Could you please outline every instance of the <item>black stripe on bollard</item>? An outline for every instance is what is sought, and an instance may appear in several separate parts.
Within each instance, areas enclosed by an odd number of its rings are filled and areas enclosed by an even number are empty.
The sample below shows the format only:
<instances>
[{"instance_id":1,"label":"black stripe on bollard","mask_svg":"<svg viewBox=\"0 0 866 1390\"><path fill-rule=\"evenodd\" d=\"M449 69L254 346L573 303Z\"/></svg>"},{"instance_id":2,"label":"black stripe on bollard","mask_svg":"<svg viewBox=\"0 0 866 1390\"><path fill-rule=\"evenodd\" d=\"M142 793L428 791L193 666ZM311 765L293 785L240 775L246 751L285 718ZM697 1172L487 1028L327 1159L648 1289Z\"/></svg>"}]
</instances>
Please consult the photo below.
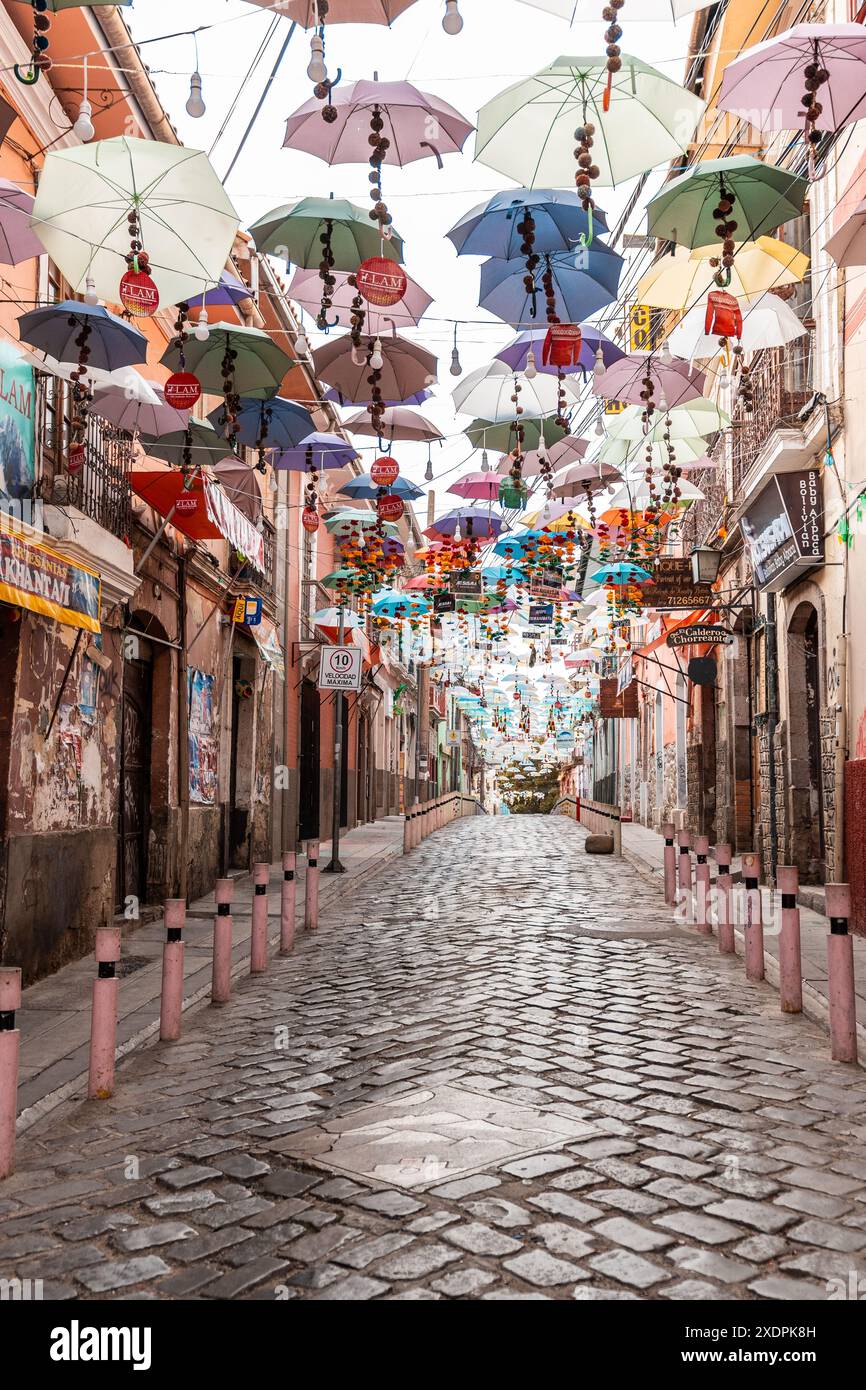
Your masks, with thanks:
<instances>
[{"instance_id":1,"label":"black stripe on bollard","mask_svg":"<svg viewBox=\"0 0 866 1390\"><path fill-rule=\"evenodd\" d=\"M696 857L696 862L699 864L703 864L707 863L707 856L699 854Z\"/></svg>"},{"instance_id":2,"label":"black stripe on bollard","mask_svg":"<svg viewBox=\"0 0 866 1390\"><path fill-rule=\"evenodd\" d=\"M166 939L168 943L178 942L182 941L182 928L168 928Z\"/></svg>"},{"instance_id":3,"label":"black stripe on bollard","mask_svg":"<svg viewBox=\"0 0 866 1390\"><path fill-rule=\"evenodd\" d=\"M674 843L674 839L667 839L667 837L664 841L665 846L673 847Z\"/></svg>"},{"instance_id":4,"label":"black stripe on bollard","mask_svg":"<svg viewBox=\"0 0 866 1390\"><path fill-rule=\"evenodd\" d=\"M845 918L830 918L830 933L833 935L848 935L848 920Z\"/></svg>"},{"instance_id":5,"label":"black stripe on bollard","mask_svg":"<svg viewBox=\"0 0 866 1390\"><path fill-rule=\"evenodd\" d=\"M115 977L116 973L116 962L98 962L98 978L103 979L110 979Z\"/></svg>"},{"instance_id":6,"label":"black stripe on bollard","mask_svg":"<svg viewBox=\"0 0 866 1390\"><path fill-rule=\"evenodd\" d=\"M318 863L317 859L309 859L307 865L309 869L317 868L317 863Z\"/></svg>"},{"instance_id":7,"label":"black stripe on bollard","mask_svg":"<svg viewBox=\"0 0 866 1390\"><path fill-rule=\"evenodd\" d=\"M15 1011L0 1012L0 1032L5 1031L14 1031L15 1027Z\"/></svg>"},{"instance_id":8,"label":"black stripe on bollard","mask_svg":"<svg viewBox=\"0 0 866 1390\"><path fill-rule=\"evenodd\" d=\"M289 882L293 881L295 877L295 870L285 870L284 873L284 881Z\"/></svg>"},{"instance_id":9,"label":"black stripe on bollard","mask_svg":"<svg viewBox=\"0 0 866 1390\"><path fill-rule=\"evenodd\" d=\"M688 855L690 852L690 847L688 846L682 845L678 848L681 855Z\"/></svg>"},{"instance_id":10,"label":"black stripe on bollard","mask_svg":"<svg viewBox=\"0 0 866 1390\"><path fill-rule=\"evenodd\" d=\"M796 894L782 893L781 896L781 905L783 909L796 909L797 905L797 899Z\"/></svg>"},{"instance_id":11,"label":"black stripe on bollard","mask_svg":"<svg viewBox=\"0 0 866 1390\"><path fill-rule=\"evenodd\" d=\"M219 903L217 906L217 916L231 916L231 904L227 903Z\"/></svg>"},{"instance_id":12,"label":"black stripe on bollard","mask_svg":"<svg viewBox=\"0 0 866 1390\"><path fill-rule=\"evenodd\" d=\"M726 874L730 874L730 866L728 865L721 864L717 866L717 871L719 876Z\"/></svg>"},{"instance_id":13,"label":"black stripe on bollard","mask_svg":"<svg viewBox=\"0 0 866 1390\"><path fill-rule=\"evenodd\" d=\"M261 884L256 884L254 890L256 896L262 896L266 895L267 891L267 885Z\"/></svg>"}]
</instances>

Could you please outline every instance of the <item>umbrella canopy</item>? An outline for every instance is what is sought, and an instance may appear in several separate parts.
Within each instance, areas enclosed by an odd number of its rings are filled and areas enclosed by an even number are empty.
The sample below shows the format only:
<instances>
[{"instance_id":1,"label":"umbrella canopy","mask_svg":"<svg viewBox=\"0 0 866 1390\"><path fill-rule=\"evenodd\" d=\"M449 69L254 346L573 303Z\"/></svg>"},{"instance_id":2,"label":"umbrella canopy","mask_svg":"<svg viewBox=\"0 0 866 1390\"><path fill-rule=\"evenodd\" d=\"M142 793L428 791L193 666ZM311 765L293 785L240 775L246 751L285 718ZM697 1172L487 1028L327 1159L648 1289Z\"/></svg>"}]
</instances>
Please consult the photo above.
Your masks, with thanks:
<instances>
[{"instance_id":1,"label":"umbrella canopy","mask_svg":"<svg viewBox=\"0 0 866 1390\"><path fill-rule=\"evenodd\" d=\"M224 376L222 364L227 352L234 352L233 372L234 388L241 397L267 398L275 394L292 365L292 359L261 329L237 325L218 324L211 327L208 339L203 343L192 337L182 346L187 370L196 375L205 390L222 396ZM173 341L161 358L161 364L175 371L180 369L181 349Z\"/></svg>"},{"instance_id":2,"label":"umbrella canopy","mask_svg":"<svg viewBox=\"0 0 866 1390\"><path fill-rule=\"evenodd\" d=\"M788 304L772 293L765 293L753 299L740 302L743 315L743 331L740 341L744 351L751 352L785 345L808 332ZM719 352L719 336L705 333L705 306L698 304L682 318L668 340L672 353L691 359L716 357Z\"/></svg>"},{"instance_id":3,"label":"umbrella canopy","mask_svg":"<svg viewBox=\"0 0 866 1390\"><path fill-rule=\"evenodd\" d=\"M497 353L496 358L518 372L525 370L530 349L535 357L536 371L556 377L560 368L550 363L545 365L543 359L547 327L539 327L520 332L510 344ZM595 366L599 350L604 365L608 366L623 357L624 353L601 329L588 324L581 324L581 345L578 360L576 364L560 369L572 373L581 372L585 374Z\"/></svg>"},{"instance_id":4,"label":"umbrella canopy","mask_svg":"<svg viewBox=\"0 0 866 1390\"><path fill-rule=\"evenodd\" d=\"M521 419L541 418L557 410L558 384L551 378L541 375L529 380L520 376L501 362L495 361L468 374L452 394L457 413L472 414L498 423L515 420L515 405L512 398L515 394L515 381L520 385L519 402L523 412ZM579 392L567 380L562 386L571 402L579 399Z\"/></svg>"},{"instance_id":5,"label":"umbrella canopy","mask_svg":"<svg viewBox=\"0 0 866 1390\"><path fill-rule=\"evenodd\" d=\"M717 242L714 246L700 247L690 252L680 247L674 255L661 257L638 283L635 293L636 302L654 307L682 310L706 300L708 293L717 288L714 269L707 262L720 254ZM753 243L742 244L737 248L727 292L738 298L754 296L776 288L801 282L809 268L809 258L786 243L768 236L761 236Z\"/></svg>"},{"instance_id":6,"label":"umbrella canopy","mask_svg":"<svg viewBox=\"0 0 866 1390\"><path fill-rule=\"evenodd\" d=\"M422 533L431 538L440 538L444 536L453 536L459 531L462 538L487 539L498 537L505 527L505 523L502 517L494 515L487 509L481 508L463 507L453 510L438 519Z\"/></svg>"},{"instance_id":7,"label":"umbrella canopy","mask_svg":"<svg viewBox=\"0 0 866 1390\"><path fill-rule=\"evenodd\" d=\"M527 186L567 187L574 182L574 130L588 119L597 129L593 155L600 172L595 184L616 185L684 152L703 112L705 103L672 79L638 59L624 54L621 69L613 78L605 111L608 82L607 60L603 57L561 56L548 67L504 90L480 109L474 159Z\"/></svg>"},{"instance_id":8,"label":"umbrella canopy","mask_svg":"<svg viewBox=\"0 0 866 1390\"><path fill-rule=\"evenodd\" d=\"M23 261L43 255L43 246L30 228L30 219L35 199L9 180L0 179L0 265L16 265Z\"/></svg>"},{"instance_id":9,"label":"umbrella canopy","mask_svg":"<svg viewBox=\"0 0 866 1390\"><path fill-rule=\"evenodd\" d=\"M436 383L436 358L419 345L404 339L387 338L382 340L383 365L380 382L381 395L388 400L403 401L418 391ZM351 337L344 336L327 342L313 353L316 376L337 389L346 404L367 404L370 399L368 352L360 365L354 363Z\"/></svg>"},{"instance_id":10,"label":"umbrella canopy","mask_svg":"<svg viewBox=\"0 0 866 1390\"><path fill-rule=\"evenodd\" d=\"M110 2L125 6L132 4L134 0L45 0L44 8L54 12L60 12L72 8L86 8L103 6L107 7ZM31 0L20 0L21 3L29 3Z\"/></svg>"},{"instance_id":11,"label":"umbrella canopy","mask_svg":"<svg viewBox=\"0 0 866 1390\"><path fill-rule=\"evenodd\" d=\"M515 446L516 438L511 424L507 422L497 423L487 419L480 418L474 420L464 432L476 449L488 449L508 454ZM541 417L535 419L522 416L521 421L524 431L524 447L531 450L543 445L551 445L567 436L568 430L555 424L552 420ZM510 460L507 467L506 472L511 466Z\"/></svg>"},{"instance_id":12,"label":"umbrella canopy","mask_svg":"<svg viewBox=\"0 0 866 1390\"><path fill-rule=\"evenodd\" d=\"M425 389L414 393L404 401L390 400L385 400L384 404L387 409L403 405L422 405L434 395L431 390ZM329 388L324 392L323 400L339 403L344 403L342 393L335 389Z\"/></svg>"},{"instance_id":13,"label":"umbrella canopy","mask_svg":"<svg viewBox=\"0 0 866 1390\"><path fill-rule=\"evenodd\" d=\"M805 177L747 155L740 155L702 162L668 183L647 206L649 234L689 247L702 247L719 241L716 229L719 219L713 215L723 189L733 193L736 199L731 217L737 224L736 236L741 240L752 240L801 215L809 184Z\"/></svg>"},{"instance_id":14,"label":"umbrella canopy","mask_svg":"<svg viewBox=\"0 0 866 1390\"><path fill-rule=\"evenodd\" d=\"M704 397L698 397L665 412L657 411L649 430L645 430L642 406L632 406L608 418L607 427L608 438L642 442L661 442L666 435L673 441L688 439L707 438L730 424L730 416L718 407L715 402Z\"/></svg>"},{"instance_id":15,"label":"umbrella canopy","mask_svg":"<svg viewBox=\"0 0 866 1390\"><path fill-rule=\"evenodd\" d=\"M637 565L624 562L602 565L596 572L593 578L600 586L624 586L648 581L651 577L648 571Z\"/></svg>"},{"instance_id":16,"label":"umbrella canopy","mask_svg":"<svg viewBox=\"0 0 866 1390\"><path fill-rule=\"evenodd\" d=\"M370 474L362 474L351 479L338 490L340 495L356 499L375 499L384 493L407 500L414 500L425 495L423 490L404 477L399 477L385 488L374 482Z\"/></svg>"},{"instance_id":17,"label":"umbrella canopy","mask_svg":"<svg viewBox=\"0 0 866 1390\"><path fill-rule=\"evenodd\" d=\"M186 462L186 451L190 451L193 463L198 466L213 466L233 454L227 443L208 422L190 419L185 429L170 433L155 440L142 439L148 456L161 459L177 467Z\"/></svg>"},{"instance_id":18,"label":"umbrella canopy","mask_svg":"<svg viewBox=\"0 0 866 1390\"><path fill-rule=\"evenodd\" d=\"M464 215L447 234L459 254L511 259L520 256L523 234L517 231L525 212L529 212L535 225L533 248L536 253L574 250L581 238L587 236L590 230L588 214L584 211L578 194L573 190L519 188L504 190ZM595 229L608 230L605 214L599 210L592 213Z\"/></svg>"},{"instance_id":19,"label":"umbrella canopy","mask_svg":"<svg viewBox=\"0 0 866 1390\"><path fill-rule=\"evenodd\" d=\"M366 304L365 330L374 333L393 327L415 327L433 302L431 296L412 278L407 276L407 288L400 300L385 311ZM295 272L287 292L288 296L314 317L319 314L323 290L318 270L299 269ZM334 307L328 312L331 325L349 328L352 304L358 291L348 283L347 273L335 273L336 286L327 293Z\"/></svg>"},{"instance_id":20,"label":"umbrella canopy","mask_svg":"<svg viewBox=\"0 0 866 1390\"><path fill-rule=\"evenodd\" d=\"M127 213L136 210L141 231L139 238L150 259L151 273L164 304L175 304L218 283L233 245L240 219L205 153L158 141L120 136L47 154L33 210L33 227L44 247L75 291L83 291L88 278L93 280L96 293L113 303L119 299L119 282L126 271L130 245Z\"/></svg>"},{"instance_id":21,"label":"umbrella canopy","mask_svg":"<svg viewBox=\"0 0 866 1390\"><path fill-rule=\"evenodd\" d=\"M303 472L345 468L358 457L357 452L349 443L340 436L321 432L313 432L300 441L298 445L274 455L273 464L274 469Z\"/></svg>"},{"instance_id":22,"label":"umbrella canopy","mask_svg":"<svg viewBox=\"0 0 866 1390\"><path fill-rule=\"evenodd\" d=\"M584 458L590 443L585 439L574 436L566 436L549 447L528 453L524 466L524 472L527 463L536 461L536 454L547 459L554 470L560 469L571 463L576 463Z\"/></svg>"},{"instance_id":23,"label":"umbrella canopy","mask_svg":"<svg viewBox=\"0 0 866 1390\"><path fill-rule=\"evenodd\" d=\"M702 396L706 378L703 373L694 371L689 363L682 359L673 359L663 364L658 355L641 352L633 352L623 357L593 381L593 392L604 399L628 402L632 404L643 405L641 397L644 379L649 375L653 381L654 397L657 407L664 401L671 408Z\"/></svg>"},{"instance_id":24,"label":"umbrella canopy","mask_svg":"<svg viewBox=\"0 0 866 1390\"><path fill-rule=\"evenodd\" d=\"M80 350L75 341L86 324L90 330L87 346L89 350L88 366L108 371L146 361L147 341L145 336L125 321L101 306L92 306L76 301L64 301L59 304L33 310L18 317L20 340L49 354L60 362L78 363Z\"/></svg>"},{"instance_id":25,"label":"umbrella canopy","mask_svg":"<svg viewBox=\"0 0 866 1390\"><path fill-rule=\"evenodd\" d=\"M111 383L95 386L92 397L92 408L94 413L109 421L118 428L133 433L137 432L156 438L185 429L190 417L190 411L176 409L166 402L160 385L147 381L136 372L129 370L123 384Z\"/></svg>"},{"instance_id":26,"label":"umbrella canopy","mask_svg":"<svg viewBox=\"0 0 866 1390\"><path fill-rule=\"evenodd\" d=\"M461 150L473 127L458 111L437 97L419 90L407 82L374 82L362 80L338 85L332 90L329 100L338 117L329 123L322 120L322 104L316 97L308 101L287 119L284 147L312 154L331 164L350 163L367 163L370 153L370 122L376 107L384 124L380 135L391 143L384 154L384 163L402 166L427 157L437 157Z\"/></svg>"},{"instance_id":27,"label":"umbrella canopy","mask_svg":"<svg viewBox=\"0 0 866 1390\"><path fill-rule=\"evenodd\" d=\"M362 628L363 624L357 613L349 609L331 607L319 610L312 615L312 622L317 627L334 643L338 641L342 622L344 638L353 630Z\"/></svg>"},{"instance_id":28,"label":"umbrella canopy","mask_svg":"<svg viewBox=\"0 0 866 1390\"><path fill-rule=\"evenodd\" d=\"M266 400L256 398L242 399L237 417L237 440L243 445L250 448L277 449L289 449L295 447L313 431L313 420L308 410L294 402L275 396ZM223 407L218 407L207 416L212 425L221 432L223 427Z\"/></svg>"},{"instance_id":29,"label":"umbrella canopy","mask_svg":"<svg viewBox=\"0 0 866 1390\"><path fill-rule=\"evenodd\" d=\"M386 439L390 441L423 442L435 442L444 438L441 432L431 421L414 410L403 407L388 407L383 414L381 431L376 430L368 413L363 411L343 421L345 429L350 433Z\"/></svg>"},{"instance_id":30,"label":"umbrella canopy","mask_svg":"<svg viewBox=\"0 0 866 1390\"><path fill-rule=\"evenodd\" d=\"M841 227L826 243L824 248L840 268L866 265L866 199L864 199Z\"/></svg>"},{"instance_id":31,"label":"umbrella canopy","mask_svg":"<svg viewBox=\"0 0 866 1390\"><path fill-rule=\"evenodd\" d=\"M506 261L490 259L481 266L481 290L479 306L515 327L532 325L544 310L545 300L542 277L548 267L552 273L557 313L563 321L577 323L616 300L624 260L596 238L590 248L581 247L577 253L559 252L543 258L536 272L535 294L527 294L525 258Z\"/></svg>"},{"instance_id":32,"label":"umbrella canopy","mask_svg":"<svg viewBox=\"0 0 866 1390\"><path fill-rule=\"evenodd\" d=\"M618 469L597 459L590 462L571 465L555 475L553 482L553 495L558 498L580 500L586 496L587 490L593 492L601 490L622 479Z\"/></svg>"},{"instance_id":33,"label":"umbrella canopy","mask_svg":"<svg viewBox=\"0 0 866 1390\"><path fill-rule=\"evenodd\" d=\"M827 81L821 85L816 100L821 109L814 124L818 130L835 131L866 116L866 32L860 23L832 24L803 23L751 47L727 65L716 104L718 109L738 114L762 131L794 130L803 127L804 69L812 63L829 74Z\"/></svg>"},{"instance_id":34,"label":"umbrella canopy","mask_svg":"<svg viewBox=\"0 0 866 1390\"><path fill-rule=\"evenodd\" d=\"M482 501L494 501L498 499L501 480L498 474L491 472L470 472L462 477L449 487L447 491L467 499Z\"/></svg>"},{"instance_id":35,"label":"umbrella canopy","mask_svg":"<svg viewBox=\"0 0 866 1390\"><path fill-rule=\"evenodd\" d=\"M431 611L431 605L427 600L415 593L410 593L393 590L385 590L373 596L372 611L375 616L403 619L425 615Z\"/></svg>"},{"instance_id":36,"label":"umbrella canopy","mask_svg":"<svg viewBox=\"0 0 866 1390\"><path fill-rule=\"evenodd\" d=\"M524 479L537 477L542 472L542 461L546 456L546 451L539 449L533 449L524 454L521 467L522 475ZM514 463L514 458L512 454L505 454L499 461L494 471L496 475L500 478L511 473ZM512 445L514 441L512 437Z\"/></svg>"},{"instance_id":37,"label":"umbrella canopy","mask_svg":"<svg viewBox=\"0 0 866 1390\"><path fill-rule=\"evenodd\" d=\"M253 297L253 291L237 277L225 270L221 274L218 284L207 290L187 298L186 302L191 307L215 307L236 306Z\"/></svg>"},{"instance_id":38,"label":"umbrella canopy","mask_svg":"<svg viewBox=\"0 0 866 1390\"><path fill-rule=\"evenodd\" d=\"M615 494L606 505L605 516L623 510L640 509L650 504L654 497L657 498L660 487L660 479L656 478L654 485L654 493L650 492L649 481L644 479L626 485ZM681 478L677 483L679 497L665 500L665 509L669 510L678 506L684 506L696 501L704 500L704 494L694 485Z\"/></svg>"},{"instance_id":39,"label":"umbrella canopy","mask_svg":"<svg viewBox=\"0 0 866 1390\"><path fill-rule=\"evenodd\" d=\"M354 531L371 531L377 530L381 523L385 535L392 537L399 534L397 524L389 522L380 523L375 512L360 509L346 508L329 516L325 522L326 528L330 533L340 536L350 535Z\"/></svg>"},{"instance_id":40,"label":"umbrella canopy","mask_svg":"<svg viewBox=\"0 0 866 1390\"><path fill-rule=\"evenodd\" d=\"M698 11L708 7L712 0L640 0L640 13L634 15L634 19L640 22L651 21L668 21L691 15ZM525 4L572 21L576 17L582 19L597 18L595 0L521 0ZM628 13L627 18L633 17Z\"/></svg>"},{"instance_id":41,"label":"umbrella canopy","mask_svg":"<svg viewBox=\"0 0 866 1390\"><path fill-rule=\"evenodd\" d=\"M403 239L395 232L383 243L378 226L371 221L366 210L345 199L308 197L274 209L252 224L249 230L260 252L275 255L302 268L318 268L322 255L322 236L330 225L330 248L336 271L353 272L365 259L381 255L396 261L403 260Z\"/></svg>"},{"instance_id":42,"label":"umbrella canopy","mask_svg":"<svg viewBox=\"0 0 866 1390\"><path fill-rule=\"evenodd\" d=\"M678 469L703 458L706 452L707 442L702 436L691 439L674 440L670 446L674 451L674 459L670 459L667 445L661 442L655 442L648 445L642 440L638 442L622 439L609 439L605 441L595 460L624 471L632 461L643 471L646 467L646 454L651 450L651 466L660 473L670 462Z\"/></svg>"},{"instance_id":43,"label":"umbrella canopy","mask_svg":"<svg viewBox=\"0 0 866 1390\"><path fill-rule=\"evenodd\" d=\"M253 524L257 525L263 514L263 502L256 469L251 467L235 456L227 456L214 465L213 473L232 502Z\"/></svg>"},{"instance_id":44,"label":"umbrella canopy","mask_svg":"<svg viewBox=\"0 0 866 1390\"><path fill-rule=\"evenodd\" d=\"M321 17L313 0L270 0L248 0L271 10L276 9L306 29L316 28L325 18L327 25L349 23L388 25L413 4L416 0L329 0L327 15Z\"/></svg>"}]
</instances>

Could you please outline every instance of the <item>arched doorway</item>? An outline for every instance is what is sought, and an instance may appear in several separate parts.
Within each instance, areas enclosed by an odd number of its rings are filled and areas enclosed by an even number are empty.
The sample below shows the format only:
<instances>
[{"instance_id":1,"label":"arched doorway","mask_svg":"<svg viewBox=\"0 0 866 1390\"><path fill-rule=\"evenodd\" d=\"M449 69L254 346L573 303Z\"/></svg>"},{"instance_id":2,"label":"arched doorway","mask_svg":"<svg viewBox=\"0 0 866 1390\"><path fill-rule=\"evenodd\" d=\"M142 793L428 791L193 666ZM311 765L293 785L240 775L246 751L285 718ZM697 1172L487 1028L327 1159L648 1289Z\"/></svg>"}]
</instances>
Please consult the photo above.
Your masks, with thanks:
<instances>
[{"instance_id":1,"label":"arched doorway","mask_svg":"<svg viewBox=\"0 0 866 1390\"><path fill-rule=\"evenodd\" d=\"M799 868L801 882L821 883L826 877L824 830L820 719L821 667L818 612L810 602L801 602L795 610L788 625L787 640L788 710L788 814L789 862Z\"/></svg>"},{"instance_id":2,"label":"arched doorway","mask_svg":"<svg viewBox=\"0 0 866 1390\"><path fill-rule=\"evenodd\" d=\"M320 738L321 710L319 693L315 685L305 680L302 685L300 732L299 775L299 820L298 837L301 842L320 837Z\"/></svg>"}]
</instances>

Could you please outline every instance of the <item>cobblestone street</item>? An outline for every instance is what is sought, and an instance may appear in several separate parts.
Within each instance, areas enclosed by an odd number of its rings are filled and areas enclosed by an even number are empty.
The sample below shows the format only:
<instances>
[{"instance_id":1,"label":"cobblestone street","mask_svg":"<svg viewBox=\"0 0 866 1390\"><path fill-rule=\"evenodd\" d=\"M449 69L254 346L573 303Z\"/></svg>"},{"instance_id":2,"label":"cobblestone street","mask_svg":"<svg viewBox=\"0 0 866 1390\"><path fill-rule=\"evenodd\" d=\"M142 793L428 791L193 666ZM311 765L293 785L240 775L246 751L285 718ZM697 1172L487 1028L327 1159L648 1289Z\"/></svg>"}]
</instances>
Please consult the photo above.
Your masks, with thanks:
<instances>
[{"instance_id":1,"label":"cobblestone street","mask_svg":"<svg viewBox=\"0 0 866 1390\"><path fill-rule=\"evenodd\" d=\"M267 976L243 980L230 1004L187 1017L183 1042L148 1046L120 1064L115 1099L101 1103L67 1102L28 1131L19 1144L16 1174L0 1187L0 1276L43 1279L45 1298L468 1299L823 1299L851 1297L866 1273L866 1078L857 1067L830 1063L826 1033L802 1017L781 1016L774 988L747 984L740 960L718 956L715 941L678 928L655 888L623 861L584 855L582 830L566 818L514 817L458 820L341 901L285 960L272 960Z\"/></svg>"}]
</instances>

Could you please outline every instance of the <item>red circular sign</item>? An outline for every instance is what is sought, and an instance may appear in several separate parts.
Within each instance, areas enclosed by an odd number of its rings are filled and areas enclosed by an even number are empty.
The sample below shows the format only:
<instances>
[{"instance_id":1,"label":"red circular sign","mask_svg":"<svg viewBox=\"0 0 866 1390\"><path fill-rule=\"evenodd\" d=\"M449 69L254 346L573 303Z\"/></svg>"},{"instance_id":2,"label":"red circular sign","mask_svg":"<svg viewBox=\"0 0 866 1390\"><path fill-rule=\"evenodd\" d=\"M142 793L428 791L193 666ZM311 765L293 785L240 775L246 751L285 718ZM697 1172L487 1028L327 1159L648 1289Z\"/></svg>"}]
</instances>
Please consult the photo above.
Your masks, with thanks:
<instances>
[{"instance_id":1,"label":"red circular sign","mask_svg":"<svg viewBox=\"0 0 866 1390\"><path fill-rule=\"evenodd\" d=\"M71 474L77 474L84 465L86 457L86 450L84 444L79 444L70 446L67 456L67 471Z\"/></svg>"},{"instance_id":2,"label":"red circular sign","mask_svg":"<svg viewBox=\"0 0 866 1390\"><path fill-rule=\"evenodd\" d=\"M180 372L172 375L166 382L164 388L164 394L167 404L179 410L191 409L201 396L202 392L201 384L197 377L187 372Z\"/></svg>"},{"instance_id":3,"label":"red circular sign","mask_svg":"<svg viewBox=\"0 0 866 1390\"><path fill-rule=\"evenodd\" d=\"M320 521L319 516L317 511L311 508L305 508L302 513L302 523L305 530L312 533L316 531L319 527Z\"/></svg>"},{"instance_id":4,"label":"red circular sign","mask_svg":"<svg viewBox=\"0 0 866 1390\"><path fill-rule=\"evenodd\" d=\"M157 286L150 276L144 272L127 271L123 276L120 283L120 300L126 310L135 317L148 317L154 314L158 308L160 300Z\"/></svg>"},{"instance_id":5,"label":"red circular sign","mask_svg":"<svg viewBox=\"0 0 866 1390\"><path fill-rule=\"evenodd\" d=\"M381 457L372 464L371 470L371 479L377 486L389 486L398 478L400 470L398 462L393 457Z\"/></svg>"},{"instance_id":6,"label":"red circular sign","mask_svg":"<svg viewBox=\"0 0 866 1390\"><path fill-rule=\"evenodd\" d=\"M408 286L408 279L404 270L392 260L382 257L372 257L362 263L355 275L358 291L365 300L378 307L390 307L396 304L403 298Z\"/></svg>"},{"instance_id":7,"label":"red circular sign","mask_svg":"<svg viewBox=\"0 0 866 1390\"><path fill-rule=\"evenodd\" d=\"M405 509L403 500L396 495L390 494L379 499L377 506L380 520L386 521L399 521L404 514Z\"/></svg>"}]
</instances>

